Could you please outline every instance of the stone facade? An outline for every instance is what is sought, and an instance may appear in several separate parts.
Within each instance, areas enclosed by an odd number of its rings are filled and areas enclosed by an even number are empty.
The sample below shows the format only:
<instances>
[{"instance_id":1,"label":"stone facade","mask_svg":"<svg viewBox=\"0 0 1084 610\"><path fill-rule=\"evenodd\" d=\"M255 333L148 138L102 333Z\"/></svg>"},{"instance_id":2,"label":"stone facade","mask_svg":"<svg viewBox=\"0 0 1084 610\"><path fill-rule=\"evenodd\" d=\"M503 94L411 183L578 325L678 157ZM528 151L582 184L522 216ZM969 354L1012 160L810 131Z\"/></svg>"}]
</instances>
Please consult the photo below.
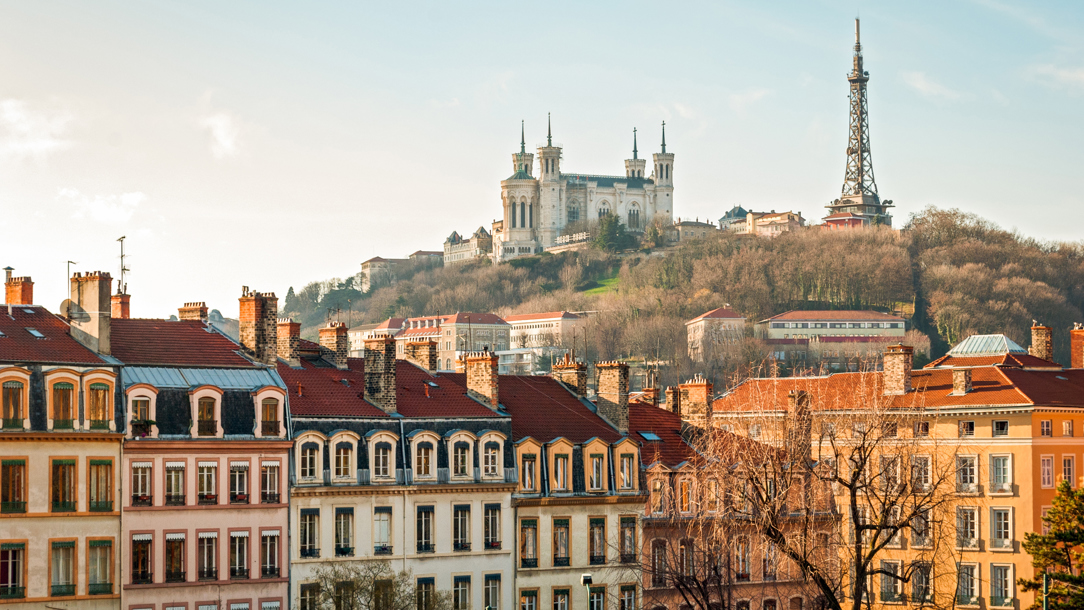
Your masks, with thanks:
<instances>
[{"instance_id":1,"label":"stone facade","mask_svg":"<svg viewBox=\"0 0 1084 610\"><path fill-rule=\"evenodd\" d=\"M278 322L277 339L277 345L278 357L293 366L299 366L300 329L301 325L290 318L280 318Z\"/></svg>"},{"instance_id":2,"label":"stone facade","mask_svg":"<svg viewBox=\"0 0 1084 610\"><path fill-rule=\"evenodd\" d=\"M110 297L112 281L109 273L101 272L90 272L83 274L76 272L70 280L71 294L71 302L69 315L71 324L71 336L93 351L106 355L110 355L111 319L112 304Z\"/></svg>"},{"instance_id":3,"label":"stone facade","mask_svg":"<svg viewBox=\"0 0 1084 610\"><path fill-rule=\"evenodd\" d=\"M186 302L183 307L178 309L178 319L183 320L194 320L208 322L208 309L205 302Z\"/></svg>"},{"instance_id":4,"label":"stone facade","mask_svg":"<svg viewBox=\"0 0 1084 610\"><path fill-rule=\"evenodd\" d=\"M385 336L368 339L365 343L365 383L364 398L390 415L396 412L395 363L395 340L390 337Z\"/></svg>"},{"instance_id":5,"label":"stone facade","mask_svg":"<svg viewBox=\"0 0 1084 610\"><path fill-rule=\"evenodd\" d=\"M913 346L899 344L897 345L889 346L884 356L884 395L901 395L912 391L912 377L911 373L913 362Z\"/></svg>"},{"instance_id":6,"label":"stone facade","mask_svg":"<svg viewBox=\"0 0 1084 610\"><path fill-rule=\"evenodd\" d=\"M342 369L346 368L349 351L349 343L346 325L339 322L329 322L327 326L319 330L319 341L321 348L322 357L337 368Z\"/></svg>"},{"instance_id":7,"label":"stone facade","mask_svg":"<svg viewBox=\"0 0 1084 610\"><path fill-rule=\"evenodd\" d=\"M277 298L274 293L262 293L249 291L246 285L240 298L239 331L240 343L250 352L257 361L270 365L276 364L278 344L277 337Z\"/></svg>"},{"instance_id":8,"label":"stone facade","mask_svg":"<svg viewBox=\"0 0 1084 610\"><path fill-rule=\"evenodd\" d=\"M693 425L704 428L708 426L712 416L713 384L705 379L702 375L696 374L690 381L681 385L682 419Z\"/></svg>"},{"instance_id":9,"label":"stone facade","mask_svg":"<svg viewBox=\"0 0 1084 610\"><path fill-rule=\"evenodd\" d=\"M410 362L429 371L434 371L438 369L437 342L430 340L425 341L413 341L405 344L404 349L405 359Z\"/></svg>"},{"instance_id":10,"label":"stone facade","mask_svg":"<svg viewBox=\"0 0 1084 610\"><path fill-rule=\"evenodd\" d=\"M599 414L603 416L622 434L628 434L628 413L629 369L627 364L615 361L596 362L596 369L598 376L598 395L597 402Z\"/></svg>"},{"instance_id":11,"label":"stone facade","mask_svg":"<svg viewBox=\"0 0 1084 610\"><path fill-rule=\"evenodd\" d=\"M1052 360L1053 356L1052 337L1052 327L1036 324L1031 327L1031 345L1028 352L1033 356L1046 360Z\"/></svg>"},{"instance_id":12,"label":"stone facade","mask_svg":"<svg viewBox=\"0 0 1084 610\"><path fill-rule=\"evenodd\" d=\"M496 410L499 406L499 398L497 357L489 352L476 352L465 355L466 375L468 393L483 401Z\"/></svg>"}]
</instances>

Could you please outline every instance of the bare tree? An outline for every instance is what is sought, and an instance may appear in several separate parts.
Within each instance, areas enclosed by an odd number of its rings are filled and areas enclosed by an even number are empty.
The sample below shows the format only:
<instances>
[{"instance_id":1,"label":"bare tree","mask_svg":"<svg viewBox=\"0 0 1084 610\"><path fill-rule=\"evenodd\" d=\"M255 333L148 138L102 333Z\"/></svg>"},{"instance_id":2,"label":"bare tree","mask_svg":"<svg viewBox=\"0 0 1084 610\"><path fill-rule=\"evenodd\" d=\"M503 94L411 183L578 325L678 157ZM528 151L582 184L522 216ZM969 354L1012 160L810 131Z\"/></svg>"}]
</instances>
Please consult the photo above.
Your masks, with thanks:
<instances>
[{"instance_id":1,"label":"bare tree","mask_svg":"<svg viewBox=\"0 0 1084 610\"><path fill-rule=\"evenodd\" d=\"M432 584L418 584L409 570L395 572L388 561L366 561L362 562L337 562L317 566L308 585L302 587L296 607L312 610L449 610L452 606L450 592L436 590Z\"/></svg>"}]
</instances>

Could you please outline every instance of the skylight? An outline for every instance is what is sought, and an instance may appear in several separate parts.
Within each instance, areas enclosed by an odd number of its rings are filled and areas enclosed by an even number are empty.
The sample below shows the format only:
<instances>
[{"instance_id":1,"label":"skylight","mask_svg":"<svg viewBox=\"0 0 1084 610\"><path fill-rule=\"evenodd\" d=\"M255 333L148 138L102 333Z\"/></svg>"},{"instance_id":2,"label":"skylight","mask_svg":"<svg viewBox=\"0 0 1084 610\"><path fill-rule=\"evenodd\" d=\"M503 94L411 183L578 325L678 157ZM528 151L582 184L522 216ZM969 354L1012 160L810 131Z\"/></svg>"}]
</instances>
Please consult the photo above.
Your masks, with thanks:
<instances>
[{"instance_id":1,"label":"skylight","mask_svg":"<svg viewBox=\"0 0 1084 610\"><path fill-rule=\"evenodd\" d=\"M26 330L33 336L37 338L45 338L45 335L33 328L27 327Z\"/></svg>"},{"instance_id":2,"label":"skylight","mask_svg":"<svg viewBox=\"0 0 1084 610\"><path fill-rule=\"evenodd\" d=\"M660 437L654 433L650 432L645 432L641 431L639 433L641 437L648 441L661 441Z\"/></svg>"},{"instance_id":3,"label":"skylight","mask_svg":"<svg viewBox=\"0 0 1084 610\"><path fill-rule=\"evenodd\" d=\"M23 309L23 312L27 314L33 314L36 312L32 309Z\"/></svg>"}]
</instances>

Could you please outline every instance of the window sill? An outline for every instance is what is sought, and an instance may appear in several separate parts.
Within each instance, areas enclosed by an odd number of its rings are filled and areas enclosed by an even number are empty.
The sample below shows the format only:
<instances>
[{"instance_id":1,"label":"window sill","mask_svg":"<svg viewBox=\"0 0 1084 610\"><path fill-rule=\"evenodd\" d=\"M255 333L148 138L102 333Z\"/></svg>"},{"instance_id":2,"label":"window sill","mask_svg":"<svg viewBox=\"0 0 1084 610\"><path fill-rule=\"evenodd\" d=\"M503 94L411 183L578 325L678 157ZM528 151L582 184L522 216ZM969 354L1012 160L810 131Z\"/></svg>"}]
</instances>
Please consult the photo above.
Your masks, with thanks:
<instances>
[{"instance_id":1,"label":"window sill","mask_svg":"<svg viewBox=\"0 0 1084 610\"><path fill-rule=\"evenodd\" d=\"M990 491L987 495L991 497L1013 497L1016 495L1013 491L1009 490L1007 491Z\"/></svg>"},{"instance_id":2,"label":"window sill","mask_svg":"<svg viewBox=\"0 0 1084 610\"><path fill-rule=\"evenodd\" d=\"M1010 541L1006 546L1000 546L988 545L987 550L991 552L1000 553L1015 553L1015 546L1014 541Z\"/></svg>"}]
</instances>

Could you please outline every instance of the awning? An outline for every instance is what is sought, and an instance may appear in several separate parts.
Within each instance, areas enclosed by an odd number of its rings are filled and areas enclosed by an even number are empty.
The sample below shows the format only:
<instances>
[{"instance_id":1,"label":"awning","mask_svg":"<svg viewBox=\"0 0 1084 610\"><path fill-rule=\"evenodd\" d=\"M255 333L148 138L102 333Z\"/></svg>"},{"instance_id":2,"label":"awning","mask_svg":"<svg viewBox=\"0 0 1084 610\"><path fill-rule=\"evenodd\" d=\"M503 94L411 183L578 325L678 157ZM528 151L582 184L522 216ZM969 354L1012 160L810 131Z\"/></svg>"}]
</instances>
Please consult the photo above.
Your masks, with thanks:
<instances>
[{"instance_id":1,"label":"awning","mask_svg":"<svg viewBox=\"0 0 1084 610\"><path fill-rule=\"evenodd\" d=\"M153 467L153 462L132 462L131 465L132 468L149 468Z\"/></svg>"},{"instance_id":2,"label":"awning","mask_svg":"<svg viewBox=\"0 0 1084 610\"><path fill-rule=\"evenodd\" d=\"M280 601L266 601L261 603L261 610L280 610Z\"/></svg>"},{"instance_id":3,"label":"awning","mask_svg":"<svg viewBox=\"0 0 1084 610\"><path fill-rule=\"evenodd\" d=\"M199 467L216 467L218 466L218 462L216 461L199 461L198 464Z\"/></svg>"},{"instance_id":4,"label":"awning","mask_svg":"<svg viewBox=\"0 0 1084 610\"><path fill-rule=\"evenodd\" d=\"M245 602L239 603L230 603L230 610L249 610L249 603Z\"/></svg>"},{"instance_id":5,"label":"awning","mask_svg":"<svg viewBox=\"0 0 1084 610\"><path fill-rule=\"evenodd\" d=\"M231 538L249 538L249 531L234 531L230 533Z\"/></svg>"},{"instance_id":6,"label":"awning","mask_svg":"<svg viewBox=\"0 0 1084 610\"><path fill-rule=\"evenodd\" d=\"M230 461L230 469L248 469L251 463L247 461Z\"/></svg>"},{"instance_id":7,"label":"awning","mask_svg":"<svg viewBox=\"0 0 1084 610\"><path fill-rule=\"evenodd\" d=\"M262 466L267 467L276 467L280 466L280 461L264 460L262 462Z\"/></svg>"},{"instance_id":8,"label":"awning","mask_svg":"<svg viewBox=\"0 0 1084 610\"><path fill-rule=\"evenodd\" d=\"M214 531L208 532L202 532L198 533L198 539L216 539L218 536L218 532Z\"/></svg>"},{"instance_id":9,"label":"awning","mask_svg":"<svg viewBox=\"0 0 1084 610\"><path fill-rule=\"evenodd\" d=\"M174 532L172 533L166 533L165 538L168 541L185 540L186 534L183 532Z\"/></svg>"},{"instance_id":10,"label":"awning","mask_svg":"<svg viewBox=\"0 0 1084 610\"><path fill-rule=\"evenodd\" d=\"M136 534L131 537L134 542L148 542L153 539L153 535L148 533L149 534Z\"/></svg>"},{"instance_id":11,"label":"awning","mask_svg":"<svg viewBox=\"0 0 1084 610\"><path fill-rule=\"evenodd\" d=\"M261 533L261 537L279 537L280 533L278 530L266 530Z\"/></svg>"},{"instance_id":12,"label":"awning","mask_svg":"<svg viewBox=\"0 0 1084 610\"><path fill-rule=\"evenodd\" d=\"M171 470L184 469L186 466L186 462L182 461L172 461L164 463L167 470Z\"/></svg>"}]
</instances>

